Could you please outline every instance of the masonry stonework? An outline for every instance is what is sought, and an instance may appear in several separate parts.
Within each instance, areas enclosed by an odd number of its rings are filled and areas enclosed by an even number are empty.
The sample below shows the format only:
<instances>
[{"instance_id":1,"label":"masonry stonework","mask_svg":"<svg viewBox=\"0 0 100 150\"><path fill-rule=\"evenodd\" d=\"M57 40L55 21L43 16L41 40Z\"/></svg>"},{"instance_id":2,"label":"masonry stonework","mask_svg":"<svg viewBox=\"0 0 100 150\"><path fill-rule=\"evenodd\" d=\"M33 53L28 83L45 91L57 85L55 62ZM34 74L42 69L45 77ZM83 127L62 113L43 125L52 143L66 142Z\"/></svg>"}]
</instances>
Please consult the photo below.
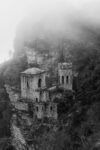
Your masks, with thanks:
<instances>
[{"instance_id":1,"label":"masonry stonework","mask_svg":"<svg viewBox=\"0 0 100 150\"><path fill-rule=\"evenodd\" d=\"M21 96L23 99L27 99L30 103L30 101L33 103L34 109L33 115L39 119L42 119L46 117L49 118L57 119L58 115L57 110L57 104L58 103L54 102L55 97L56 99L60 97L61 97L62 94L58 92L57 91L57 86L49 88L47 88L46 83L46 71L42 70L38 68L30 68L21 73ZM63 90L72 90L72 80L73 76L72 67L72 63L59 63L58 66L58 71L59 81L58 79L59 84L59 88L63 88Z\"/></svg>"},{"instance_id":2,"label":"masonry stonework","mask_svg":"<svg viewBox=\"0 0 100 150\"><path fill-rule=\"evenodd\" d=\"M28 100L33 102L35 110L34 108L34 115L39 119L41 119L45 117L57 119L57 104L52 102L50 102L49 96L49 92L46 86L46 73L45 71L38 68L31 68L21 73L21 97L24 99L28 99Z\"/></svg>"},{"instance_id":3,"label":"masonry stonework","mask_svg":"<svg viewBox=\"0 0 100 150\"><path fill-rule=\"evenodd\" d=\"M60 86L64 88L64 89L71 90L72 90L72 80L73 76L72 69L72 63L59 63L58 66L58 70L59 82Z\"/></svg>"},{"instance_id":4,"label":"masonry stonework","mask_svg":"<svg viewBox=\"0 0 100 150\"><path fill-rule=\"evenodd\" d=\"M40 101L42 95L43 98L42 100L45 101L46 99L46 93L43 93L43 95L41 94L39 90L42 88L45 88L46 87L45 78L46 74L45 71L41 70L37 68L33 68L29 69L21 73L21 94L22 98L25 98L33 100L33 102Z\"/></svg>"}]
</instances>

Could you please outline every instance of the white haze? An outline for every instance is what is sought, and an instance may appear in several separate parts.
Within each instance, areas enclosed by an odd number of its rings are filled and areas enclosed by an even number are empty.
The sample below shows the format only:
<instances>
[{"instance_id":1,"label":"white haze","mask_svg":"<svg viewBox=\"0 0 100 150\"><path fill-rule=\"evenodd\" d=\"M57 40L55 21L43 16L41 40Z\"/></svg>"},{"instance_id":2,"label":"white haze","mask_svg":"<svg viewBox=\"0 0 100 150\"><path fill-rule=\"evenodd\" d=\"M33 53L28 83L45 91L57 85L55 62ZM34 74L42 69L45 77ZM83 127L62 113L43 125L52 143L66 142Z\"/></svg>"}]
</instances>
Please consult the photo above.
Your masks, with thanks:
<instances>
[{"instance_id":1,"label":"white haze","mask_svg":"<svg viewBox=\"0 0 100 150\"><path fill-rule=\"evenodd\" d=\"M100 0L0 0L0 63L4 62L5 60L9 59L9 50L13 51L13 41L16 33L16 29L21 20L28 17L29 19L29 24L31 19L34 23L39 22L41 22L42 19L44 19L44 25L46 22L46 26L47 30L49 30L59 32L59 31L64 32L67 30L68 36L77 36L78 29L75 28L74 21L78 21L89 26L99 27L100 25Z\"/></svg>"}]
</instances>

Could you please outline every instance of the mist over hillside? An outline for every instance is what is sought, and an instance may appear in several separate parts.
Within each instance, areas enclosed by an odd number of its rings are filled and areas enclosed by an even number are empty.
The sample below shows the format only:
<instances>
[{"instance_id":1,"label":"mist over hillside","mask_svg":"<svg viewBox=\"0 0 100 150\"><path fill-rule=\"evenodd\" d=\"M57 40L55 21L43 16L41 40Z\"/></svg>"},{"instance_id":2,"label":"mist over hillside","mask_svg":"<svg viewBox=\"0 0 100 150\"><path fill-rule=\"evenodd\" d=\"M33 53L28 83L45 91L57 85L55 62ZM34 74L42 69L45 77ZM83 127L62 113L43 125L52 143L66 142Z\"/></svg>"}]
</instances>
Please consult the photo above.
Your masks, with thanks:
<instances>
[{"instance_id":1,"label":"mist over hillside","mask_svg":"<svg viewBox=\"0 0 100 150\"><path fill-rule=\"evenodd\" d=\"M59 43L62 39L64 40L70 45L81 43L87 45L95 43L100 33L100 27L99 14L98 16L99 9L98 7L99 1L96 1L94 7L94 2L93 0L90 4L90 1L86 1L82 2L76 1L76 3L67 2L63 1L62 0L62 4L59 0L58 3L54 2L53 4L52 0L49 4L48 1L45 6L38 5L40 6L36 9L27 14L27 16L22 20L17 28L14 43L15 52L22 51L24 51L25 46L26 48L26 43L31 43L29 44L33 46L33 48L35 47L33 43L37 40L37 41L42 40L46 42L48 42L55 48ZM79 3L78 4L78 5L75 4Z\"/></svg>"}]
</instances>

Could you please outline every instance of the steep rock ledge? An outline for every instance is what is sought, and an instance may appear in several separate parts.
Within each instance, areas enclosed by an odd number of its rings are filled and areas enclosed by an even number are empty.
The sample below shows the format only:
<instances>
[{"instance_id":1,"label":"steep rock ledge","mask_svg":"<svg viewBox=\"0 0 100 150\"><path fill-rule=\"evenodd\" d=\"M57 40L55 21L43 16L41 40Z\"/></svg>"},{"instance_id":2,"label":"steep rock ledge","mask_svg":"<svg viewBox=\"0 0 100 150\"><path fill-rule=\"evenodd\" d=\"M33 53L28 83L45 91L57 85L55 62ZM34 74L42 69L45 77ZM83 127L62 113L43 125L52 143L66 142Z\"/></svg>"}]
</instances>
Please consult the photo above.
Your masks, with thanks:
<instances>
[{"instance_id":1,"label":"steep rock ledge","mask_svg":"<svg viewBox=\"0 0 100 150\"><path fill-rule=\"evenodd\" d=\"M9 96L10 101L11 103L16 102L20 99L20 93L16 91L16 88L14 87L9 86L11 85L5 84L5 87L7 92Z\"/></svg>"},{"instance_id":2,"label":"steep rock ledge","mask_svg":"<svg viewBox=\"0 0 100 150\"><path fill-rule=\"evenodd\" d=\"M22 103L18 100L20 100L20 94L16 89L15 87L11 87L11 86L6 84L5 87L7 92L9 96L11 106L13 106L10 108L14 108L12 110L11 125L11 140L12 138L11 142L15 149L18 150L26 150L28 149L23 135L21 131L21 128L17 126L18 122L18 112L20 112L20 110L27 110L28 112L28 106L24 103ZM21 113L22 118L26 118L24 119L22 120L24 120L28 118L26 114L24 114L22 115ZM29 123L29 119L27 122Z\"/></svg>"}]
</instances>

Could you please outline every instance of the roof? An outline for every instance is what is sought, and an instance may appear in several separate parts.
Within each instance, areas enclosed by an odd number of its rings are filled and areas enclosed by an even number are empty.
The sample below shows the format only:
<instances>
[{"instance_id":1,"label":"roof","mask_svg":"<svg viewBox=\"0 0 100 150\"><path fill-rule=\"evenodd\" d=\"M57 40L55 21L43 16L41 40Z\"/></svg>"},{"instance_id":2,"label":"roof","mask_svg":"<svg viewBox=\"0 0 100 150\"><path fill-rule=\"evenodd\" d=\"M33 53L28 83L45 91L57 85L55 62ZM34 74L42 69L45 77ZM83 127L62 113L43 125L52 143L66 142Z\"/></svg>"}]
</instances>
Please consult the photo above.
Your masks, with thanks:
<instances>
[{"instance_id":1,"label":"roof","mask_svg":"<svg viewBox=\"0 0 100 150\"><path fill-rule=\"evenodd\" d=\"M57 88L58 87L55 86L51 87L47 90L52 91L53 91L57 89Z\"/></svg>"},{"instance_id":2,"label":"roof","mask_svg":"<svg viewBox=\"0 0 100 150\"><path fill-rule=\"evenodd\" d=\"M43 73L46 71L44 70L42 70L38 68L33 67L35 68L30 68L24 71L25 72L20 72L24 74L29 74L33 75Z\"/></svg>"},{"instance_id":3,"label":"roof","mask_svg":"<svg viewBox=\"0 0 100 150\"><path fill-rule=\"evenodd\" d=\"M65 62L63 63L58 63L58 69L65 69L72 68L72 63L70 62L71 63Z\"/></svg>"}]
</instances>

